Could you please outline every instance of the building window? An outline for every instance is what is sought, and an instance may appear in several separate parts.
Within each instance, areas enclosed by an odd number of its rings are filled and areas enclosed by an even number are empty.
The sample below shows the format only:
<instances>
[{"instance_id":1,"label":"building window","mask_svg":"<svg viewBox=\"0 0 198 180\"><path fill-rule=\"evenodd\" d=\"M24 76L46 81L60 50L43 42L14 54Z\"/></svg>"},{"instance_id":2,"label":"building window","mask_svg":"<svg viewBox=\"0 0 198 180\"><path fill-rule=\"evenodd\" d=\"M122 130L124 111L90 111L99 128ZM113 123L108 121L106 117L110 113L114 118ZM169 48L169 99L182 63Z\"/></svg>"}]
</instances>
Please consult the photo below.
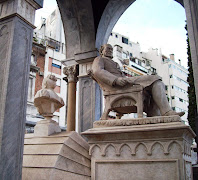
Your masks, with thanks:
<instances>
[{"instance_id":1,"label":"building window","mask_svg":"<svg viewBox=\"0 0 198 180\"><path fill-rule=\"evenodd\" d=\"M175 107L173 107L172 108L175 112Z\"/></svg>"},{"instance_id":2,"label":"building window","mask_svg":"<svg viewBox=\"0 0 198 180\"><path fill-rule=\"evenodd\" d=\"M146 66L150 66L150 62L148 61L146 61Z\"/></svg>"},{"instance_id":3,"label":"building window","mask_svg":"<svg viewBox=\"0 0 198 180\"><path fill-rule=\"evenodd\" d=\"M171 99L174 100L175 98L175 96L171 96Z\"/></svg>"},{"instance_id":4,"label":"building window","mask_svg":"<svg viewBox=\"0 0 198 180\"><path fill-rule=\"evenodd\" d=\"M116 33L115 37L118 38L118 35Z\"/></svg>"},{"instance_id":5,"label":"building window","mask_svg":"<svg viewBox=\"0 0 198 180\"><path fill-rule=\"evenodd\" d=\"M122 37L122 43L128 44L128 39L124 37Z\"/></svg>"},{"instance_id":6,"label":"building window","mask_svg":"<svg viewBox=\"0 0 198 180\"><path fill-rule=\"evenodd\" d=\"M182 102L183 102L183 99L179 98L179 101Z\"/></svg>"},{"instance_id":7,"label":"building window","mask_svg":"<svg viewBox=\"0 0 198 180\"><path fill-rule=\"evenodd\" d=\"M141 67L142 64L140 60L138 60L138 65L140 65Z\"/></svg>"},{"instance_id":8,"label":"building window","mask_svg":"<svg viewBox=\"0 0 198 180\"><path fill-rule=\"evenodd\" d=\"M165 90L168 90L168 86L166 84L165 86Z\"/></svg>"},{"instance_id":9,"label":"building window","mask_svg":"<svg viewBox=\"0 0 198 180\"><path fill-rule=\"evenodd\" d=\"M173 78L173 75L170 75L170 78Z\"/></svg>"},{"instance_id":10,"label":"building window","mask_svg":"<svg viewBox=\"0 0 198 180\"><path fill-rule=\"evenodd\" d=\"M125 59L127 59L128 55L127 57L127 53L123 52L122 54L122 58Z\"/></svg>"},{"instance_id":11,"label":"building window","mask_svg":"<svg viewBox=\"0 0 198 180\"><path fill-rule=\"evenodd\" d=\"M57 68L61 69L61 66L56 64L52 63L52 66Z\"/></svg>"},{"instance_id":12,"label":"building window","mask_svg":"<svg viewBox=\"0 0 198 180\"><path fill-rule=\"evenodd\" d=\"M31 65L36 66L37 64L37 60L35 55L33 53L31 56Z\"/></svg>"},{"instance_id":13,"label":"building window","mask_svg":"<svg viewBox=\"0 0 198 180\"><path fill-rule=\"evenodd\" d=\"M61 75L61 62L57 60L50 58L49 57L48 71L53 72L53 73Z\"/></svg>"},{"instance_id":14,"label":"building window","mask_svg":"<svg viewBox=\"0 0 198 180\"><path fill-rule=\"evenodd\" d=\"M51 15L50 23L52 23L55 19L56 9Z\"/></svg>"},{"instance_id":15,"label":"building window","mask_svg":"<svg viewBox=\"0 0 198 180\"><path fill-rule=\"evenodd\" d=\"M57 79L56 84L56 86L54 90L56 93L60 93L61 89L61 80L59 79Z\"/></svg>"},{"instance_id":16,"label":"building window","mask_svg":"<svg viewBox=\"0 0 198 180\"><path fill-rule=\"evenodd\" d=\"M130 57L134 56L132 55L134 54L130 53Z\"/></svg>"},{"instance_id":17,"label":"building window","mask_svg":"<svg viewBox=\"0 0 198 180\"><path fill-rule=\"evenodd\" d=\"M112 32L110 35L112 36Z\"/></svg>"}]
</instances>

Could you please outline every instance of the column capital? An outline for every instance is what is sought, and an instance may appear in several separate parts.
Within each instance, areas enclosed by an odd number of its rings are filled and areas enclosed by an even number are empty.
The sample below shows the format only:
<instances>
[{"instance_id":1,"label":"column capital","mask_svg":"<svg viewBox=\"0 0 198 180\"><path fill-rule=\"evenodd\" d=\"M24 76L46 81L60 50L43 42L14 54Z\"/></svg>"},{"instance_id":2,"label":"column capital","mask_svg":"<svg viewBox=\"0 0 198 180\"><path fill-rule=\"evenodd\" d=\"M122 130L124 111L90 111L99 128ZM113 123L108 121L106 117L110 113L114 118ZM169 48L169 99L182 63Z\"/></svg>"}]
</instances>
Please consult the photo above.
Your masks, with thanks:
<instances>
[{"instance_id":1,"label":"column capital","mask_svg":"<svg viewBox=\"0 0 198 180\"><path fill-rule=\"evenodd\" d=\"M64 67L63 72L67 77L69 83L72 82L77 82L77 65L74 65L70 66Z\"/></svg>"}]
</instances>

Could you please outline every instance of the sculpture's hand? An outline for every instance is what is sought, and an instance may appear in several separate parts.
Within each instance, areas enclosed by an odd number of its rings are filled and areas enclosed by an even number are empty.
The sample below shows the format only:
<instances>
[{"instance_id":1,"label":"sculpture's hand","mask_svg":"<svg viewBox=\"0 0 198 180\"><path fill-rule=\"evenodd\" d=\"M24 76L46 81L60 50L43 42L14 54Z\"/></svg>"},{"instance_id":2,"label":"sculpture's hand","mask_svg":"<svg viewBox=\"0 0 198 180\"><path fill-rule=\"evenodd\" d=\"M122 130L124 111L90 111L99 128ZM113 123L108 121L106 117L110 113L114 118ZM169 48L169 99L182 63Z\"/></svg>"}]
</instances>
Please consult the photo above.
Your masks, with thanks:
<instances>
[{"instance_id":1,"label":"sculpture's hand","mask_svg":"<svg viewBox=\"0 0 198 180\"><path fill-rule=\"evenodd\" d=\"M116 79L115 84L120 86L124 86L128 83L127 79L120 77Z\"/></svg>"}]
</instances>

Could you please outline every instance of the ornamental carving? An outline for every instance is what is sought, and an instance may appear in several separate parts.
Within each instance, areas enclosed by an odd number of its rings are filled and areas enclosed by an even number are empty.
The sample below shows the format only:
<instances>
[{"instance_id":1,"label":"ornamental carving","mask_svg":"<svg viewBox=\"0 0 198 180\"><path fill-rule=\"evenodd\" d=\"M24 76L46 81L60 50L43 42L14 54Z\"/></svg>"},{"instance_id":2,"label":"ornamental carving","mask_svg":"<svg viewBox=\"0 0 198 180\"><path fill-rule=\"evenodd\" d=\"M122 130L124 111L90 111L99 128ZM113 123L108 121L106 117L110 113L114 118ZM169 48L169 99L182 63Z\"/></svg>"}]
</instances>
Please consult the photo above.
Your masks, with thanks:
<instances>
[{"instance_id":1,"label":"ornamental carving","mask_svg":"<svg viewBox=\"0 0 198 180\"><path fill-rule=\"evenodd\" d=\"M154 124L163 123L180 122L181 120L181 118L179 116L175 115L173 116L166 116L152 117L142 118L126 119L119 119L113 120L102 120L94 122L94 128L102 127L106 127L121 126L133 126L137 125Z\"/></svg>"},{"instance_id":2,"label":"ornamental carving","mask_svg":"<svg viewBox=\"0 0 198 180\"><path fill-rule=\"evenodd\" d=\"M69 83L72 82L77 82L77 66L75 65L71 66L64 67L63 72L67 77Z\"/></svg>"},{"instance_id":3,"label":"ornamental carving","mask_svg":"<svg viewBox=\"0 0 198 180\"><path fill-rule=\"evenodd\" d=\"M149 156L151 156L152 155L154 150L156 147L156 145L160 145L162 150L164 154L165 155L169 155L170 152L173 145L174 144L178 145L179 149L180 149L181 153L189 155L190 152L187 150L186 152L186 148L184 149L181 142L176 140L171 140L173 141L163 142L157 141L150 143L152 142L140 142L132 144L133 143L122 143L120 144L110 143L103 145L105 144L95 144L91 145L90 149L89 150L89 155L92 155L93 151L94 153L95 148L99 148L100 150L101 156L106 156L106 153L109 147L113 147L114 151L116 155L117 156L121 156L121 153L123 149L123 147L127 146L129 151L132 156L135 156L138 150L139 146L143 146L146 154Z\"/></svg>"}]
</instances>

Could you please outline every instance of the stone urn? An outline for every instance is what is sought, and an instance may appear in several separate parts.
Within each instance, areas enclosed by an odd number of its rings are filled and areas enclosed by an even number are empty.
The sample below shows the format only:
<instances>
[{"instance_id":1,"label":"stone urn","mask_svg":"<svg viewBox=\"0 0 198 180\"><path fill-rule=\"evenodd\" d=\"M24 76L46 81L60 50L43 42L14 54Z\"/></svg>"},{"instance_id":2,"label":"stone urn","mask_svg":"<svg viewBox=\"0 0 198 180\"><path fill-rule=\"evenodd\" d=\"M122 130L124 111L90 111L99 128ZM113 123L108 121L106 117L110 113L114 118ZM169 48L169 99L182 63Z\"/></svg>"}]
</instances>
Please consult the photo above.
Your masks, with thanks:
<instances>
[{"instance_id":1,"label":"stone urn","mask_svg":"<svg viewBox=\"0 0 198 180\"><path fill-rule=\"evenodd\" d=\"M64 106L64 102L62 98L57 95L54 91L55 86L56 88L56 84L57 78L53 75L48 75L43 81L42 85L42 89L37 92L35 96L34 103L34 104L38 111L45 119L37 122L37 123L34 129L34 134L37 136L48 136L55 133L61 132L61 130L57 122L53 120L52 121L53 114L54 112L63 106Z\"/></svg>"}]
</instances>

